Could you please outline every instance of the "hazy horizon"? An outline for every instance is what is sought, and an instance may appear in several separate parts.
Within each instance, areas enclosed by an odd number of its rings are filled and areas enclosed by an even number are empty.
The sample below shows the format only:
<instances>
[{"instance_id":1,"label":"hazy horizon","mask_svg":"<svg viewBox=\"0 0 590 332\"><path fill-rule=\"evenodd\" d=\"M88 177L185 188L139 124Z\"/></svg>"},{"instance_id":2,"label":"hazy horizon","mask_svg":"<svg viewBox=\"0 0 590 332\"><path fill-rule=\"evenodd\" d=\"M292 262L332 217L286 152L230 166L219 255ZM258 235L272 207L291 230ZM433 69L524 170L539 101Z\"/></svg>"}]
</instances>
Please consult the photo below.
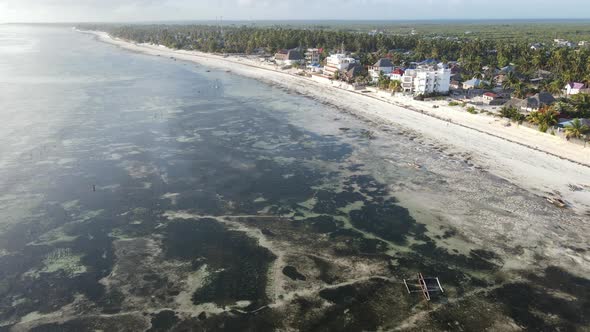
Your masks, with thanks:
<instances>
[{"instance_id":1,"label":"hazy horizon","mask_svg":"<svg viewBox=\"0 0 590 332\"><path fill-rule=\"evenodd\" d=\"M549 0L525 0L518 2L506 0L469 0L418 0L410 3L396 0L326 0L322 2L316 2L309 0L276 1L264 0L228 0L206 1L174 0L78 0L0 0L0 23L38 23L116 22L214 21L222 16L225 21L326 21L334 20L375 21L482 20L581 20L590 19L590 2L579 0L570 1L567 6L560 6Z\"/></svg>"},{"instance_id":2,"label":"hazy horizon","mask_svg":"<svg viewBox=\"0 0 590 332\"><path fill-rule=\"evenodd\" d=\"M243 19L236 19L234 20L222 18L221 22L219 16L213 19L175 20L116 20L111 21L107 20L103 21L30 21L0 22L0 25L21 24L98 24L106 23L107 24L198 24L218 24L222 22L226 25L231 24L260 23L303 23L314 24L344 22L365 23L388 23L392 24L415 23L441 23L446 22L471 24L472 23L492 23L490 22L504 23L555 22L586 22L590 23L590 18L506 18L479 18L465 19L443 18L421 19L401 19L397 20L379 19L286 19L251 19L247 20Z\"/></svg>"}]
</instances>

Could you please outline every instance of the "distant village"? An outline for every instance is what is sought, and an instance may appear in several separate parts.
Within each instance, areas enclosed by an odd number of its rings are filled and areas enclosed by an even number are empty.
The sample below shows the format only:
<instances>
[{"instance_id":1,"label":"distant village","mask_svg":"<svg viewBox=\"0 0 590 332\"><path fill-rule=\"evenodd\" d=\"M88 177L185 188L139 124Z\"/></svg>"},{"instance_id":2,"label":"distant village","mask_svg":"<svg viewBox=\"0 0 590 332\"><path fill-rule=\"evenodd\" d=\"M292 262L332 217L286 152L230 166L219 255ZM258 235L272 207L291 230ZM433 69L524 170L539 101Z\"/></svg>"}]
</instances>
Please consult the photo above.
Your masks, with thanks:
<instances>
[{"instance_id":1,"label":"distant village","mask_svg":"<svg viewBox=\"0 0 590 332\"><path fill-rule=\"evenodd\" d=\"M555 89L551 92L543 90L552 76L551 71L539 70L533 78L528 78L526 84L534 88L535 93L520 93L515 85L521 84L517 66L511 64L501 68L481 68L481 72L492 73L493 80L486 81L483 77L476 77L463 81L458 80L462 71L461 65L458 61L439 62L434 59L427 59L421 62L414 62L404 66L397 65L389 58L385 57L378 60L371 66L364 68L359 60L343 49L323 57L324 50L316 48L280 50L273 56L263 56L259 60L273 63L283 69L298 68L300 74L308 76L317 81L341 82L340 86L352 90L362 90L372 86L378 89L411 96L418 100L430 99L443 97L449 100L449 105L472 105L471 110L478 108L483 112L494 114L521 121L528 119L534 123L536 118L533 113L554 112L553 108L562 109L568 106L565 102L578 95L590 95L590 88L585 82L568 82L556 93ZM552 127L560 132L574 123L579 129L569 137L588 139L586 133L590 132L590 118L573 119L557 111L554 120L550 119L545 123L536 123L543 132ZM575 47L575 44L563 39L554 39L555 47ZM531 45L531 49L546 47L542 44L536 43ZM588 42L583 41L578 43L578 47L589 47Z\"/></svg>"}]
</instances>

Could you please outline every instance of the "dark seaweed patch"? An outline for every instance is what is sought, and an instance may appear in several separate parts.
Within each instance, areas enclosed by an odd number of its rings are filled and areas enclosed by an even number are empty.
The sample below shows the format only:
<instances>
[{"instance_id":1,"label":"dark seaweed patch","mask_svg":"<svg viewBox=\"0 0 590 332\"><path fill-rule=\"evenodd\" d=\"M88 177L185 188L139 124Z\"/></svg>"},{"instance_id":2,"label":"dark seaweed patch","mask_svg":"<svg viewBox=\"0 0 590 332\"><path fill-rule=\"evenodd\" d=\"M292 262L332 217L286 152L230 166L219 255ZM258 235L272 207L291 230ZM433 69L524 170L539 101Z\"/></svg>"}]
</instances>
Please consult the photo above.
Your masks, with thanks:
<instances>
[{"instance_id":1,"label":"dark seaweed patch","mask_svg":"<svg viewBox=\"0 0 590 332\"><path fill-rule=\"evenodd\" d=\"M302 322L302 330L311 331L373 331L381 327L391 327L403 317L407 317L409 305L404 301L408 298L402 295L402 289L384 280L378 279L372 279L368 281L335 288L330 288L320 291L320 296L330 302L332 306L326 310L323 315L313 320Z\"/></svg>"},{"instance_id":2,"label":"dark seaweed patch","mask_svg":"<svg viewBox=\"0 0 590 332\"><path fill-rule=\"evenodd\" d=\"M113 317L100 317L94 316L77 318L61 323L50 323L37 326L30 330L34 332L68 332L91 331L132 331L143 330L147 328L145 320L141 316L133 315L121 315L113 319Z\"/></svg>"},{"instance_id":3,"label":"dark seaweed patch","mask_svg":"<svg viewBox=\"0 0 590 332\"><path fill-rule=\"evenodd\" d=\"M504 304L504 311L520 325L525 326L528 330L535 331L554 331L558 330L569 331L576 331L578 324L588 324L588 303L584 301L570 301L552 296L543 290L526 283L515 283L508 284L496 290L489 296L490 300L500 302ZM558 321L549 318L550 314L559 317Z\"/></svg>"},{"instance_id":4,"label":"dark seaweed patch","mask_svg":"<svg viewBox=\"0 0 590 332\"><path fill-rule=\"evenodd\" d=\"M24 248L19 256L24 258L21 263L14 262L13 257L0 261L0 264L8 264L12 265L9 271L16 272L11 278L4 278L8 283L11 294L24 296L28 300L21 303L11 310L6 311L2 310L1 318L7 318L13 314L22 315L33 311L46 312L52 312L73 301L75 294L82 294L99 305L110 302L106 293L104 285L100 284L99 280L108 275L112 269L114 258L111 239L108 234L112 226L112 221L97 218L83 224L83 229L78 229L79 226L71 227L70 234L81 234L76 240L66 243L67 247L28 246ZM16 277L28 267L40 267L45 256L55 249L67 249L82 256L81 263L85 267L86 272L72 277L60 270L50 273L42 272L39 278L25 277ZM3 307L9 305L10 296L1 298L0 303ZM112 310L112 306L107 307Z\"/></svg>"},{"instance_id":5,"label":"dark seaweed patch","mask_svg":"<svg viewBox=\"0 0 590 332\"><path fill-rule=\"evenodd\" d=\"M319 216L317 217L309 218L302 220L294 221L294 224L297 228L302 226L307 228L314 232L323 234L330 233L336 231L342 227L342 222L338 221L333 218L329 216Z\"/></svg>"},{"instance_id":6,"label":"dark seaweed patch","mask_svg":"<svg viewBox=\"0 0 590 332\"><path fill-rule=\"evenodd\" d=\"M285 266L282 271L284 275L285 275L291 279L296 281L299 280L305 281L306 279L306 277L305 276L298 272L296 268L292 266Z\"/></svg>"},{"instance_id":7,"label":"dark seaweed patch","mask_svg":"<svg viewBox=\"0 0 590 332\"><path fill-rule=\"evenodd\" d=\"M270 230L266 228L263 228L260 230L263 235L268 236L275 236L274 232L273 232Z\"/></svg>"},{"instance_id":8,"label":"dark seaweed patch","mask_svg":"<svg viewBox=\"0 0 590 332\"><path fill-rule=\"evenodd\" d=\"M499 260L500 258L497 254L493 252L488 250L478 249L474 249L470 251L470 256L474 257L478 257L485 260Z\"/></svg>"},{"instance_id":9,"label":"dark seaweed patch","mask_svg":"<svg viewBox=\"0 0 590 332\"><path fill-rule=\"evenodd\" d=\"M163 310L153 316L151 320L151 327L147 332L169 331L179 320L174 311L168 310Z\"/></svg>"},{"instance_id":10,"label":"dark seaweed patch","mask_svg":"<svg viewBox=\"0 0 590 332\"><path fill-rule=\"evenodd\" d=\"M346 206L357 201L361 201L365 198L359 193L351 191L347 191L336 193L329 191L323 190L319 190L313 195L316 199L316 204L314 205L313 212L321 214L337 214L339 213L338 209Z\"/></svg>"},{"instance_id":11,"label":"dark seaweed patch","mask_svg":"<svg viewBox=\"0 0 590 332\"><path fill-rule=\"evenodd\" d=\"M424 256L428 257L434 260L443 260L449 264L469 269L492 271L497 270L500 266L487 259L495 259L499 260L499 257L495 254L491 252L483 250L472 250L469 256L458 254L450 254L446 249L436 246L435 241L430 240L423 244L416 244L412 245L412 249Z\"/></svg>"},{"instance_id":12,"label":"dark seaweed patch","mask_svg":"<svg viewBox=\"0 0 590 332\"><path fill-rule=\"evenodd\" d=\"M350 255L360 255L369 254L371 255L384 253L388 250L387 244L380 240L376 239L365 238L364 235L355 230L349 229L340 229L330 234L330 239L336 243L342 243L342 246L338 246L334 249L337 254L345 256Z\"/></svg>"},{"instance_id":13,"label":"dark seaweed patch","mask_svg":"<svg viewBox=\"0 0 590 332\"><path fill-rule=\"evenodd\" d=\"M308 255L309 258L312 259L319 270L320 274L319 275L320 280L328 284L332 284L341 278L340 277L337 270L333 264L319 257L311 255Z\"/></svg>"},{"instance_id":14,"label":"dark seaweed patch","mask_svg":"<svg viewBox=\"0 0 590 332\"><path fill-rule=\"evenodd\" d=\"M457 235L457 231L453 229L449 229L451 230L445 230L444 234L442 236L443 239L447 239L453 237Z\"/></svg>"},{"instance_id":15,"label":"dark seaweed patch","mask_svg":"<svg viewBox=\"0 0 590 332\"><path fill-rule=\"evenodd\" d=\"M431 330L442 331L480 331L495 330L491 328L503 318L497 311L495 306L482 301L477 297L470 297L461 301L447 303L440 308L429 313L429 318L428 325L419 330L427 331ZM480 313L484 312L487 314L475 314L478 312Z\"/></svg>"},{"instance_id":16,"label":"dark seaweed patch","mask_svg":"<svg viewBox=\"0 0 590 332\"><path fill-rule=\"evenodd\" d=\"M233 313L224 313L207 317L203 320L196 318L189 319L179 322L171 331L179 332L192 331L200 332L211 331L233 332L233 331L256 332L267 332L281 330L281 321L280 316L269 308L264 308L254 314L245 314L237 312Z\"/></svg>"},{"instance_id":17,"label":"dark seaweed patch","mask_svg":"<svg viewBox=\"0 0 590 332\"><path fill-rule=\"evenodd\" d=\"M352 224L356 227L365 231L370 232L386 240L394 242L398 244L405 244L407 236L411 234L423 233L425 229L423 225L417 224L415 220L410 216L408 210L397 205L391 201L386 201L382 203L368 203L359 210L350 211L350 219Z\"/></svg>"},{"instance_id":18,"label":"dark seaweed patch","mask_svg":"<svg viewBox=\"0 0 590 332\"><path fill-rule=\"evenodd\" d=\"M166 256L172 258L187 260L203 258L212 274L206 284L194 293L192 297L194 304L212 302L222 305L232 304L241 300L250 300L253 306L260 306L267 301L265 289L266 285L268 266L276 257L266 249L257 245L256 241L239 232L226 230L222 225L212 219L201 219L194 221L177 221L169 223L165 231L164 245Z\"/></svg>"},{"instance_id":19,"label":"dark seaweed patch","mask_svg":"<svg viewBox=\"0 0 590 332\"><path fill-rule=\"evenodd\" d=\"M361 193L373 198L374 201L380 203L385 201L388 194L386 187L382 184L377 182L372 176L366 175L354 175L344 182L346 186L347 191L354 191L353 184L359 185ZM396 203L392 198L388 198L392 202Z\"/></svg>"},{"instance_id":20,"label":"dark seaweed patch","mask_svg":"<svg viewBox=\"0 0 590 332\"><path fill-rule=\"evenodd\" d=\"M545 287L561 291L585 300L590 308L590 280L576 276L556 266L550 266L545 269L543 277L534 275L529 276L530 280Z\"/></svg>"},{"instance_id":21,"label":"dark seaweed patch","mask_svg":"<svg viewBox=\"0 0 590 332\"><path fill-rule=\"evenodd\" d=\"M319 295L323 298L331 302L339 304L347 304L351 303L356 300L362 300L359 295L360 295L365 291L361 285L357 284L353 284L351 285L347 285L335 288L328 288L320 291ZM371 290L375 285L371 284L372 287L367 290Z\"/></svg>"}]
</instances>

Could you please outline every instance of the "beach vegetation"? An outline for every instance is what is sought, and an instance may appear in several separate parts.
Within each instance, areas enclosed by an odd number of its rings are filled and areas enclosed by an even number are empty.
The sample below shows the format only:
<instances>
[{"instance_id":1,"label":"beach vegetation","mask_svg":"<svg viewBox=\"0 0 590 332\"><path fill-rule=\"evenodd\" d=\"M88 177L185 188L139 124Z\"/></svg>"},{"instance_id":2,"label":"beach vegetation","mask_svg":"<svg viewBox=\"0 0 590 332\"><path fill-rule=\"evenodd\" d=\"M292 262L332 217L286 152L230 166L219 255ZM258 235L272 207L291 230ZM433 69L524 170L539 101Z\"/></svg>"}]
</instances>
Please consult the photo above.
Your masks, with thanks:
<instances>
[{"instance_id":1,"label":"beach vegetation","mask_svg":"<svg viewBox=\"0 0 590 332\"><path fill-rule=\"evenodd\" d=\"M544 107L538 111L532 112L527 116L527 120L532 123L538 125L539 131L543 132L547 131L549 127L556 125L558 123L559 113L549 107Z\"/></svg>"},{"instance_id":2,"label":"beach vegetation","mask_svg":"<svg viewBox=\"0 0 590 332\"><path fill-rule=\"evenodd\" d=\"M471 107L468 107L466 111L471 114L478 114L478 113L475 107L473 106L469 106Z\"/></svg>"},{"instance_id":3,"label":"beach vegetation","mask_svg":"<svg viewBox=\"0 0 590 332\"><path fill-rule=\"evenodd\" d=\"M581 120L577 118L573 120L572 120L570 124L566 125L565 128L566 137L569 138L581 138L582 136L590 131L590 129L587 125L583 124Z\"/></svg>"},{"instance_id":4,"label":"beach vegetation","mask_svg":"<svg viewBox=\"0 0 590 332\"><path fill-rule=\"evenodd\" d=\"M526 117L518 111L518 109L512 106L505 106L501 108L500 113L502 117L510 119L514 121L519 122L523 121Z\"/></svg>"},{"instance_id":5,"label":"beach vegetation","mask_svg":"<svg viewBox=\"0 0 590 332\"><path fill-rule=\"evenodd\" d=\"M337 81L338 80L340 79L340 73L339 71L335 71L332 77L332 79Z\"/></svg>"},{"instance_id":6,"label":"beach vegetation","mask_svg":"<svg viewBox=\"0 0 590 332\"><path fill-rule=\"evenodd\" d=\"M397 80L391 80L389 84L389 89L393 91L393 92L397 92L401 91L401 81Z\"/></svg>"},{"instance_id":7,"label":"beach vegetation","mask_svg":"<svg viewBox=\"0 0 590 332\"><path fill-rule=\"evenodd\" d=\"M590 94L585 93L582 93L572 96L572 103L573 105L576 109L576 111L585 113L590 115ZM589 65L590 67L590 63L589 61Z\"/></svg>"},{"instance_id":8,"label":"beach vegetation","mask_svg":"<svg viewBox=\"0 0 590 332\"><path fill-rule=\"evenodd\" d=\"M452 102L449 102L448 106L454 106L452 107L456 106L459 106L460 104L461 103L454 101L450 101Z\"/></svg>"},{"instance_id":9,"label":"beach vegetation","mask_svg":"<svg viewBox=\"0 0 590 332\"><path fill-rule=\"evenodd\" d=\"M383 89L388 89L389 87L390 82L390 78L387 76L381 71L379 74L378 80L377 84L378 88Z\"/></svg>"},{"instance_id":10,"label":"beach vegetation","mask_svg":"<svg viewBox=\"0 0 590 332\"><path fill-rule=\"evenodd\" d=\"M511 86L513 90L513 97L521 99L525 98L529 92L529 87L523 82L518 82Z\"/></svg>"}]
</instances>

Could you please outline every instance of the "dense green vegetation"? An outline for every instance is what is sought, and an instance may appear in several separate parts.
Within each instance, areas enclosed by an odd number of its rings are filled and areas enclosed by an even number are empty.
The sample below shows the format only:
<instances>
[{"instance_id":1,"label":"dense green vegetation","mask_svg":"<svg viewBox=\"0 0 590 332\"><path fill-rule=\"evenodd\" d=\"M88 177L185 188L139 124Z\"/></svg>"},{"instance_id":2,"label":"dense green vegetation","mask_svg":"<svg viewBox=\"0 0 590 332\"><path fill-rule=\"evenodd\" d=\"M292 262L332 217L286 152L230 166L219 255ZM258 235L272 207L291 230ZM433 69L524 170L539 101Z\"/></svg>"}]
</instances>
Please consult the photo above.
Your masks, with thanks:
<instances>
[{"instance_id":1,"label":"dense green vegetation","mask_svg":"<svg viewBox=\"0 0 590 332\"><path fill-rule=\"evenodd\" d=\"M583 124L580 120L581 119L574 119L571 123L565 127L566 137L571 138L580 138L585 134L590 131L590 128L586 125Z\"/></svg>"},{"instance_id":2,"label":"dense green vegetation","mask_svg":"<svg viewBox=\"0 0 590 332\"><path fill-rule=\"evenodd\" d=\"M500 111L499 115L503 117L508 118L514 121L521 122L525 120L537 125L540 131L545 132L551 127L557 124L559 118L569 118L573 119L590 118L590 94L579 94L568 98L563 98L552 105L541 108L539 111L531 112L526 118L517 108L510 106L504 106ZM578 138L590 131L587 127L578 121L574 124L573 128L567 129L568 137L574 137Z\"/></svg>"},{"instance_id":3,"label":"dense green vegetation","mask_svg":"<svg viewBox=\"0 0 590 332\"><path fill-rule=\"evenodd\" d=\"M538 70L551 71L552 77L542 83L541 89L556 93L569 81L590 82L590 48L555 48L550 46L537 50L530 49L531 41L547 41L555 36L574 35L579 39L583 36L590 40L590 25L581 23L552 26L539 24L506 25L422 25L417 29L430 31L426 34L390 33L379 33L372 35L358 31L351 32L334 29L327 29L275 27L256 27L246 26L221 28L213 25L166 25L90 26L85 28L106 30L115 36L134 41L161 44L172 48L230 53L251 53L262 50L271 53L283 48L312 47L324 48L325 53L342 47L358 56L364 66L372 64L380 57L389 56L396 65L404 66L412 62L432 58L445 62L460 61L462 65L461 77L465 80L476 76L491 81L494 77L494 69L512 64L518 68L517 81L512 86L522 98L532 88L528 85L516 84L538 76ZM477 32L457 37L457 32L468 28ZM561 30L569 33L557 34ZM473 38L474 34L483 38ZM431 36L437 30L437 36Z\"/></svg>"},{"instance_id":4,"label":"dense green vegetation","mask_svg":"<svg viewBox=\"0 0 590 332\"><path fill-rule=\"evenodd\" d=\"M583 40L590 40L590 21L586 20L432 20L428 21L422 20L389 21L379 20L302 20L284 21L264 20L260 21L223 21L224 29L244 27L257 28L277 28L303 30L322 30L343 32L362 33L376 32L388 35L407 35L414 34L424 37L452 37L488 39L523 40L530 42L549 42L555 38L564 38L575 42ZM193 25L202 25L217 26L221 22L213 21L193 22Z\"/></svg>"}]
</instances>

